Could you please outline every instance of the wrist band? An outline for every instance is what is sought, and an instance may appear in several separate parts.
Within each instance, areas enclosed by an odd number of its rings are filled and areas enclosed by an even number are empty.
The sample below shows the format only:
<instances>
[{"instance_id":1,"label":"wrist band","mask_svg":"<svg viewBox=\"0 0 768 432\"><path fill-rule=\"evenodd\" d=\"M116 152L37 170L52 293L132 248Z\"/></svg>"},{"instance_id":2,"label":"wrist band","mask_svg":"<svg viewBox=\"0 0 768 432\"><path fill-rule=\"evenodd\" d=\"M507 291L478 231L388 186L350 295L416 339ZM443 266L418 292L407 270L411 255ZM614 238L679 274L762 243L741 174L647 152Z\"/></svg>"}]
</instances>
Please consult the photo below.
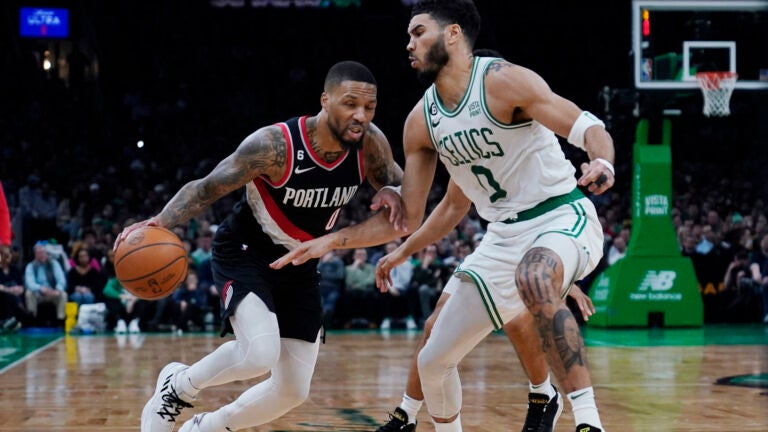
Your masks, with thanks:
<instances>
[{"instance_id":1,"label":"wrist band","mask_svg":"<svg viewBox=\"0 0 768 432\"><path fill-rule=\"evenodd\" d=\"M585 134L588 128L595 125L598 125L604 128L605 124L591 113L587 111L583 111L576 120L573 125L567 138L568 142L582 149L585 149Z\"/></svg>"},{"instance_id":2,"label":"wrist band","mask_svg":"<svg viewBox=\"0 0 768 432\"><path fill-rule=\"evenodd\" d=\"M401 187L400 185L396 186L388 185L387 186L383 186L382 189L390 189L399 195L402 196L401 193Z\"/></svg>"},{"instance_id":3,"label":"wrist band","mask_svg":"<svg viewBox=\"0 0 768 432\"><path fill-rule=\"evenodd\" d=\"M602 164L606 167L607 167L613 176L615 176L615 170L613 164L611 164L608 160L601 158L596 158L592 161L596 161Z\"/></svg>"}]
</instances>

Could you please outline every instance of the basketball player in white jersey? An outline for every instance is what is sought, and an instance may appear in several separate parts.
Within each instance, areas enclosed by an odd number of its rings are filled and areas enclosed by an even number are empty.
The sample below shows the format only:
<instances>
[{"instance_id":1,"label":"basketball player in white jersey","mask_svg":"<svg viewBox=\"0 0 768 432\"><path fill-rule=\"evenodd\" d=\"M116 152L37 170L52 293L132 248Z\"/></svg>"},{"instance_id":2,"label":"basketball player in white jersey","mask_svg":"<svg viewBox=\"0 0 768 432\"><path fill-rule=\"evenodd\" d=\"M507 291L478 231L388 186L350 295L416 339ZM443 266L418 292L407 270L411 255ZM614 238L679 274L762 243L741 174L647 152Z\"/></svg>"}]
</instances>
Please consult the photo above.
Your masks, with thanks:
<instances>
[{"instance_id":1,"label":"basketball player in white jersey","mask_svg":"<svg viewBox=\"0 0 768 432\"><path fill-rule=\"evenodd\" d=\"M586 359L586 353L577 323L563 300L571 284L592 272L602 255L603 236L594 207L577 186L599 195L614 185L614 145L602 122L552 91L539 74L497 58L473 57L472 49L481 21L472 0L419 1L413 8L407 48L411 65L423 80L433 83L406 119L404 138L406 160L402 191L407 213L406 228L420 225L438 159L445 165L451 177L445 197L421 227L393 252L380 259L377 268L377 285L386 289L390 269L426 245L440 239L457 224L472 204L490 225L479 247L465 260L445 288L451 292L417 361L427 407L438 432L460 432L461 387L456 365L479 341L527 308L534 317L548 362L572 406L577 432L602 431ZM297 264L329 248L359 247L358 242L385 241L394 231L381 216L303 245L282 259ZM571 163L565 158L555 134L587 152L590 162L582 164L578 181Z\"/></svg>"}]
</instances>

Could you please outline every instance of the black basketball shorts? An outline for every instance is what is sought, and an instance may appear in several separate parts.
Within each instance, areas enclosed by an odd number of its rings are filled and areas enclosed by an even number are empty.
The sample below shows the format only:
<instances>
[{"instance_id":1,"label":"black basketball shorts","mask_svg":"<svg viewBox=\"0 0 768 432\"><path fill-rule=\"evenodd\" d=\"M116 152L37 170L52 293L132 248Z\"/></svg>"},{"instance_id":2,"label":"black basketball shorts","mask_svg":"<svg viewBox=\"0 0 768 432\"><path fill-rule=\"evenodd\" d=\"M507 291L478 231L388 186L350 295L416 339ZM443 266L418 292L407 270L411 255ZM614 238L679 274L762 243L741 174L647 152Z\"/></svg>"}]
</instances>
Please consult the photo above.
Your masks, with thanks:
<instances>
[{"instance_id":1,"label":"black basketball shorts","mask_svg":"<svg viewBox=\"0 0 768 432\"><path fill-rule=\"evenodd\" d=\"M322 310L319 285L319 274L317 270L317 260L311 260L300 266L289 265L279 270L270 269L269 264L278 257L264 252L266 248L261 248L257 245L247 245L239 241L219 239L213 247L212 266L214 280L221 294L222 310L222 336L234 332L228 318L233 315L239 304L246 295L251 292L258 296L277 317L281 338L292 338L315 343L322 324Z\"/></svg>"}]
</instances>

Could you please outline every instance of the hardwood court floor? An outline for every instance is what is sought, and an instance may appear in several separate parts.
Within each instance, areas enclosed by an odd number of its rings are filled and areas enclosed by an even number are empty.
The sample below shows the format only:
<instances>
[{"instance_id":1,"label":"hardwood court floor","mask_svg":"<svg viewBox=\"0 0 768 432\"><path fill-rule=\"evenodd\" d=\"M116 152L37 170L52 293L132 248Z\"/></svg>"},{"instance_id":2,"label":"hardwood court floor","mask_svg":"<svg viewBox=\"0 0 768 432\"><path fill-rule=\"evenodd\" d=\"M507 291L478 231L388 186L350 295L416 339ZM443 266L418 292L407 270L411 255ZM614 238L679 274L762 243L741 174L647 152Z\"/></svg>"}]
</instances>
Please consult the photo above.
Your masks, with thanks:
<instances>
[{"instance_id":1,"label":"hardwood court floor","mask_svg":"<svg viewBox=\"0 0 768 432\"><path fill-rule=\"evenodd\" d=\"M658 431L768 431L768 326L731 326L681 330L624 330L584 329L602 422L609 432ZM158 370L169 361L193 362L223 341L211 334L176 336L167 335L50 337L39 342L43 346L26 357L14 356L19 347L35 341L32 336L0 337L0 432L107 431L138 431L142 407L153 391ZM408 361L419 333L393 332L389 334L361 332L331 333L321 350L309 401L280 419L250 431L374 431L398 403L403 392ZM465 431L519 431L525 414L527 388L525 379L512 348L503 335L493 334L478 346L460 366L464 392L463 422ZM258 379L204 390L194 409L181 415L182 422L196 412L213 409L229 401ZM714 384L719 378L748 375L739 382L764 386L757 388ZM574 424L567 404L556 431L574 431ZM425 409L421 409L419 432L434 430Z\"/></svg>"}]
</instances>

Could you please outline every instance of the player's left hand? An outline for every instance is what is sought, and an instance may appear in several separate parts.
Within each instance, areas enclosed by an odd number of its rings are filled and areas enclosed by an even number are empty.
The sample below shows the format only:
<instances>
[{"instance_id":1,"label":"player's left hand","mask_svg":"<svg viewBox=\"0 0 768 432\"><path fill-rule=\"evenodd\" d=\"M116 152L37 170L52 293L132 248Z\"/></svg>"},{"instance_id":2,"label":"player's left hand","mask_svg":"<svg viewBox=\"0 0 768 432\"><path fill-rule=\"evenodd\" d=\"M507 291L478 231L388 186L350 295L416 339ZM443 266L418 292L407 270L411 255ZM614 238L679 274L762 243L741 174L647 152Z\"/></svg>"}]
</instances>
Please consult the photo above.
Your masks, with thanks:
<instances>
[{"instance_id":1,"label":"player's left hand","mask_svg":"<svg viewBox=\"0 0 768 432\"><path fill-rule=\"evenodd\" d=\"M573 284L569 292L569 297L573 298L577 304L582 314L584 321L588 321L590 316L595 313L595 309L592 301L590 297L583 292L578 285Z\"/></svg>"},{"instance_id":2,"label":"player's left hand","mask_svg":"<svg viewBox=\"0 0 768 432\"><path fill-rule=\"evenodd\" d=\"M578 181L578 185L586 187L588 191L597 195L601 194L610 188L614 185L615 179L609 168L602 163L596 160L594 160L588 163L582 163L580 167L582 174Z\"/></svg>"},{"instance_id":3,"label":"player's left hand","mask_svg":"<svg viewBox=\"0 0 768 432\"><path fill-rule=\"evenodd\" d=\"M394 228L399 231L407 232L407 228L405 225L403 212L404 206L401 195L389 188L381 188L374 196L371 201L370 210L373 211L377 211L383 208L389 210L388 221L392 223Z\"/></svg>"},{"instance_id":4,"label":"player's left hand","mask_svg":"<svg viewBox=\"0 0 768 432\"><path fill-rule=\"evenodd\" d=\"M333 250L331 235L326 235L302 243L281 257L270 264L271 269L280 269L289 264L300 265L313 258L320 258L328 252Z\"/></svg>"},{"instance_id":5,"label":"player's left hand","mask_svg":"<svg viewBox=\"0 0 768 432\"><path fill-rule=\"evenodd\" d=\"M395 267L403 263L409 256L401 246L378 260L375 272L376 285L382 293L386 293L393 285L391 277L391 270Z\"/></svg>"}]
</instances>

